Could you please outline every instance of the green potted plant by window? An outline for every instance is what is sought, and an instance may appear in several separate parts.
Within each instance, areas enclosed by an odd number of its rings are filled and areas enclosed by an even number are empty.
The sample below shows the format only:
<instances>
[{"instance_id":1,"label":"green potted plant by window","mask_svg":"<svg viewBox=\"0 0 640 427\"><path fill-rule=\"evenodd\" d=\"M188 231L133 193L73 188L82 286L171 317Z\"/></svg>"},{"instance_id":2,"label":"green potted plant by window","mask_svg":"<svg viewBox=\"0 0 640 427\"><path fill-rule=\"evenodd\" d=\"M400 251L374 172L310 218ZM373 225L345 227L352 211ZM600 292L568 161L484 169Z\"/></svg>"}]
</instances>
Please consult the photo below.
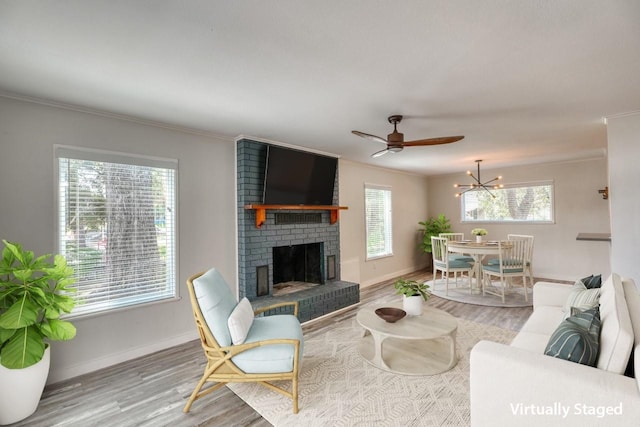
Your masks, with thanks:
<instances>
[{"instance_id":1,"label":"green potted plant by window","mask_svg":"<svg viewBox=\"0 0 640 427\"><path fill-rule=\"evenodd\" d=\"M431 236L439 236L440 233L446 233L451 231L451 226L449 221L444 214L440 214L436 217L432 217L425 221L419 222L419 224L423 227L421 230L423 239L419 247L426 253L431 253L432 249Z\"/></svg>"},{"instance_id":2,"label":"green potted plant by window","mask_svg":"<svg viewBox=\"0 0 640 427\"><path fill-rule=\"evenodd\" d=\"M76 330L71 322L59 319L62 313L70 313L75 304L75 299L68 294L74 290L68 287L73 283L73 270L68 266L64 257L60 255L55 256L52 263L48 261L51 255L34 256L33 251L24 251L20 245L3 240L4 246L0 263L0 424L14 423L31 415L36 409L45 385L49 370L49 347L48 340L69 340L75 337Z\"/></svg>"},{"instance_id":3,"label":"green potted plant by window","mask_svg":"<svg viewBox=\"0 0 640 427\"><path fill-rule=\"evenodd\" d=\"M400 278L393 283L397 294L403 295L403 308L407 315L421 315L423 311L423 301L427 301L430 296L429 285L423 282L419 282L414 280L408 280Z\"/></svg>"}]
</instances>

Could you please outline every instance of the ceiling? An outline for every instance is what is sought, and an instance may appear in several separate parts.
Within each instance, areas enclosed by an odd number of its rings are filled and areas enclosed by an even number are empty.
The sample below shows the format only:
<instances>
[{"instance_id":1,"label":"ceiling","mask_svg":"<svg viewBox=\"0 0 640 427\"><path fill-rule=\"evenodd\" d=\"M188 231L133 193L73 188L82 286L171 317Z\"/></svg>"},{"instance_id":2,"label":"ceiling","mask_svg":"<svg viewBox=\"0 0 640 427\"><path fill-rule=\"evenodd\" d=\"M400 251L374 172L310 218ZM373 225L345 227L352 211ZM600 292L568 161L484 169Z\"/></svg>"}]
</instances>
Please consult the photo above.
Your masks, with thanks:
<instances>
[{"instance_id":1,"label":"ceiling","mask_svg":"<svg viewBox=\"0 0 640 427\"><path fill-rule=\"evenodd\" d=\"M429 175L451 173L474 168L474 159L484 159L483 168L602 157L606 148L606 128L602 118L640 110L640 2L636 0L456 1L289 0L267 1L80 0L50 1L1 0L0 5L0 92L119 114L225 136L249 135L338 154L346 159ZM386 118L393 113L406 116L399 127L406 140L465 134L465 139L450 145L406 148L403 152L372 159L369 155L385 146L350 134L353 129L384 137L393 130Z\"/></svg>"}]
</instances>

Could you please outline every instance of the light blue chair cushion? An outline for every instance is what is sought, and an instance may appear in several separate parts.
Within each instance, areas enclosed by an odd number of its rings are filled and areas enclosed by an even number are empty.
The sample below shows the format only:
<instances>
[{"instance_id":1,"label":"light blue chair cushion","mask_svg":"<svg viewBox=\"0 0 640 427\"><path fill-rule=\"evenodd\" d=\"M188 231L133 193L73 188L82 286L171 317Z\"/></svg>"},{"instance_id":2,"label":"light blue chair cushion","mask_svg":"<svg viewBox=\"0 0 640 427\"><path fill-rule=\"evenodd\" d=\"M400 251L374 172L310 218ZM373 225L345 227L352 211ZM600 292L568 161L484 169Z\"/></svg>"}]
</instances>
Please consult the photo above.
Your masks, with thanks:
<instances>
[{"instance_id":1,"label":"light blue chair cushion","mask_svg":"<svg viewBox=\"0 0 640 427\"><path fill-rule=\"evenodd\" d=\"M503 264L506 265L515 264L519 264L520 262L519 260L513 259L503 259ZM492 258L486 263L489 265L499 265L500 261L499 258ZM526 261L526 265L530 265L528 261Z\"/></svg>"},{"instance_id":2,"label":"light blue chair cushion","mask_svg":"<svg viewBox=\"0 0 640 427\"><path fill-rule=\"evenodd\" d=\"M242 370L246 373L274 373L291 372L293 368L294 352L294 346L287 344L277 344L258 347L243 352L233 357L232 361ZM245 344L253 342L271 339L296 339L300 341L299 361L301 361L303 353L303 335L299 320L294 315L274 315L262 317L256 317L249 331Z\"/></svg>"},{"instance_id":3,"label":"light blue chair cushion","mask_svg":"<svg viewBox=\"0 0 640 427\"><path fill-rule=\"evenodd\" d=\"M493 272L500 273L500 266L499 264L497 265L487 265L483 266L483 270L485 271L489 271ZM509 269L507 264L504 265L508 268L503 268L503 272L508 273L519 273L523 272L523 268L510 268Z\"/></svg>"},{"instance_id":4,"label":"light blue chair cushion","mask_svg":"<svg viewBox=\"0 0 640 427\"><path fill-rule=\"evenodd\" d=\"M450 258L449 263L449 268L472 268L471 264L469 262L457 260L451 260ZM446 266L445 262L440 262L436 261L435 265L441 267L445 268Z\"/></svg>"},{"instance_id":5,"label":"light blue chair cushion","mask_svg":"<svg viewBox=\"0 0 640 427\"><path fill-rule=\"evenodd\" d=\"M195 294L201 311L206 322L212 334L220 346L228 346L232 344L230 333L228 327L228 319L231 313L237 304L236 300L230 289L221 274L215 269L211 269L193 281Z\"/></svg>"},{"instance_id":6,"label":"light blue chair cushion","mask_svg":"<svg viewBox=\"0 0 640 427\"><path fill-rule=\"evenodd\" d=\"M467 255L459 254L452 254L450 253L448 257L450 262L456 260L454 261L472 262L474 261L473 257Z\"/></svg>"}]
</instances>

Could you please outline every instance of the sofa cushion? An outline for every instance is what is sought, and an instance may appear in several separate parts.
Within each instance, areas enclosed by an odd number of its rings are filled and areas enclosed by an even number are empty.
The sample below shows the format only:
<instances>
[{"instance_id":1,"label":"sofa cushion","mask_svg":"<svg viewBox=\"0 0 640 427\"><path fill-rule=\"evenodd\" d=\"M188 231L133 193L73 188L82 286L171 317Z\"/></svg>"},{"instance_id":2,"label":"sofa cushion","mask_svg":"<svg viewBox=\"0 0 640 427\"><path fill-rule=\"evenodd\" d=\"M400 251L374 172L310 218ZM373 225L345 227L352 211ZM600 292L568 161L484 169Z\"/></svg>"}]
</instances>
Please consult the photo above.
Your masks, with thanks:
<instances>
[{"instance_id":1,"label":"sofa cushion","mask_svg":"<svg viewBox=\"0 0 640 427\"><path fill-rule=\"evenodd\" d=\"M527 332L521 331L514 338L510 345L514 347L532 352L538 354L543 354L545 350L549 340L550 335L533 332Z\"/></svg>"},{"instance_id":2,"label":"sofa cushion","mask_svg":"<svg viewBox=\"0 0 640 427\"><path fill-rule=\"evenodd\" d=\"M581 310L586 310L595 306L598 305L601 292L601 288L588 289L581 280L575 282L569 295L565 303L563 310L567 315L570 315L571 308L575 307Z\"/></svg>"},{"instance_id":3,"label":"sofa cushion","mask_svg":"<svg viewBox=\"0 0 640 427\"><path fill-rule=\"evenodd\" d=\"M633 330L621 279L618 274L613 274L603 283L600 299L600 314L602 325L600 340L600 352L598 357L597 368L620 374L625 371L633 346L634 339Z\"/></svg>"},{"instance_id":4,"label":"sofa cushion","mask_svg":"<svg viewBox=\"0 0 640 427\"><path fill-rule=\"evenodd\" d=\"M254 313L251 305L248 299L245 296L235 307L228 319L228 325L233 345L243 344L245 340L253 322L254 318Z\"/></svg>"},{"instance_id":5,"label":"sofa cushion","mask_svg":"<svg viewBox=\"0 0 640 427\"><path fill-rule=\"evenodd\" d=\"M530 316L522 327L520 332L529 332L546 335L547 341L550 335L551 335L560 323L566 317L565 314L560 307L550 306L541 306L536 308L531 316ZM541 351L545 348L543 347Z\"/></svg>"},{"instance_id":6,"label":"sofa cushion","mask_svg":"<svg viewBox=\"0 0 640 427\"><path fill-rule=\"evenodd\" d=\"M559 326L551 336L543 354L563 359L590 366L595 366L597 359L600 328L601 325L598 306L588 310L582 311L572 307L572 315L567 319L561 322Z\"/></svg>"}]
</instances>

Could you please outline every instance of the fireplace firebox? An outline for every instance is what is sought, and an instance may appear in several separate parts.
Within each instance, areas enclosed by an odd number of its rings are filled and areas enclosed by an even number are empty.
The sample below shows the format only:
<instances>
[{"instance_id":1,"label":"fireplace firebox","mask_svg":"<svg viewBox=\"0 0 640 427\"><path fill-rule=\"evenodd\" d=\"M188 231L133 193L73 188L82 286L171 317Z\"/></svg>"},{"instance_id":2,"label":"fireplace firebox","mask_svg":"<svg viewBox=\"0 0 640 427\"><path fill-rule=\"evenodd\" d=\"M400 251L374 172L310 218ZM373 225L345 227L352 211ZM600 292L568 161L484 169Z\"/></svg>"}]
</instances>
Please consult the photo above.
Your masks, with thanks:
<instances>
[{"instance_id":1,"label":"fireplace firebox","mask_svg":"<svg viewBox=\"0 0 640 427\"><path fill-rule=\"evenodd\" d=\"M324 246L322 242L284 246L273 247L273 282L274 286L281 283L292 282L302 282L318 284L324 284L324 274L323 258Z\"/></svg>"}]
</instances>

